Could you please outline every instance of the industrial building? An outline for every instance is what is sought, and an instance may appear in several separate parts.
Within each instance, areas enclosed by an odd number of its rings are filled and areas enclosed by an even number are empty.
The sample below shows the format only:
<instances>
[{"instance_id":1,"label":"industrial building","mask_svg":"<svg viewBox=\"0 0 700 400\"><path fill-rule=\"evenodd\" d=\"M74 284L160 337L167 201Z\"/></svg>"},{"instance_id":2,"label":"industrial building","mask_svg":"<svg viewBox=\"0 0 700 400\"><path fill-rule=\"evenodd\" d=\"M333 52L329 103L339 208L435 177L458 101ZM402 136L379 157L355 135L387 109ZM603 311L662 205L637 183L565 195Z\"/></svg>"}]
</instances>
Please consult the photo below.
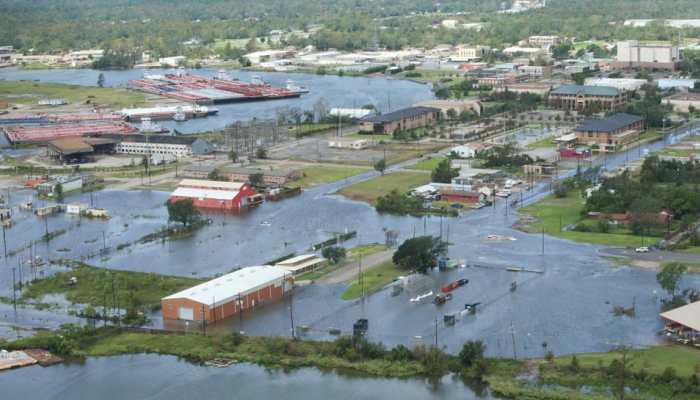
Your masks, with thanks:
<instances>
[{"instance_id":1,"label":"industrial building","mask_svg":"<svg viewBox=\"0 0 700 400\"><path fill-rule=\"evenodd\" d=\"M227 318L244 311L251 311L265 304L281 299L284 294L293 290L293 278L291 273L281 268L270 266L253 266L241 269L171 295L161 299L161 306L163 318L167 320L202 321L213 322Z\"/></svg>"},{"instance_id":2,"label":"industrial building","mask_svg":"<svg viewBox=\"0 0 700 400\"><path fill-rule=\"evenodd\" d=\"M47 143L47 152L48 156L60 162L70 163L77 162L86 162L91 155L98 153L106 154L114 152L117 141L116 139L87 137L83 138L76 137L72 138L64 138L51 141Z\"/></svg>"},{"instance_id":3,"label":"industrial building","mask_svg":"<svg viewBox=\"0 0 700 400\"><path fill-rule=\"evenodd\" d=\"M639 116L624 113L620 113L601 119L587 118L575 128L577 142L583 144L599 146L601 151L615 151L619 145L625 145L637 139L644 128L645 124L644 118Z\"/></svg>"},{"instance_id":4,"label":"industrial building","mask_svg":"<svg viewBox=\"0 0 700 400\"><path fill-rule=\"evenodd\" d=\"M206 179L215 169L218 175L232 182L250 182L250 175L259 174L262 176L262 183L266 186L281 186L292 181L299 180L302 176L301 170L289 169L274 169L276 170L228 166L216 167L213 165L190 165L183 168L180 176L195 179Z\"/></svg>"},{"instance_id":5,"label":"industrial building","mask_svg":"<svg viewBox=\"0 0 700 400\"><path fill-rule=\"evenodd\" d=\"M697 345L700 340L700 302L696 302L661 313L660 316L665 322L665 330L669 335L674 337L679 341L684 343Z\"/></svg>"},{"instance_id":6,"label":"industrial building","mask_svg":"<svg viewBox=\"0 0 700 400\"><path fill-rule=\"evenodd\" d=\"M258 194L250 184L237 182L227 182L204 180L186 179L181 181L177 188L170 196L169 201L174 202L187 199L191 199L195 207L205 209L227 211L233 211L248 207L262 202L262 196Z\"/></svg>"},{"instance_id":7,"label":"industrial building","mask_svg":"<svg viewBox=\"0 0 700 400\"><path fill-rule=\"evenodd\" d=\"M120 141L115 147L115 151L120 154L156 155L154 154L176 157L188 157L194 155L199 155L210 154L215 150L212 144L203 139L180 136L158 135L122 135L116 138ZM112 135L102 135L108 137Z\"/></svg>"},{"instance_id":8,"label":"industrial building","mask_svg":"<svg viewBox=\"0 0 700 400\"><path fill-rule=\"evenodd\" d=\"M426 126L439 120L441 112L439 108L416 106L418 107L411 107L380 115L362 119L360 130L363 132L378 134L392 134L397 130L408 130Z\"/></svg>"},{"instance_id":9,"label":"industrial building","mask_svg":"<svg viewBox=\"0 0 700 400\"><path fill-rule=\"evenodd\" d=\"M678 68L680 61L680 54L678 46L667 44L661 44L641 42L634 40L628 41L620 41L616 43L617 51L616 60L612 63L612 67L617 69L636 68L660 69L675 70Z\"/></svg>"},{"instance_id":10,"label":"industrial building","mask_svg":"<svg viewBox=\"0 0 700 400\"><path fill-rule=\"evenodd\" d=\"M550 92L549 99L550 106L560 109L575 111L593 111L597 112L618 110L626 104L628 98L626 94L615 87L601 86L568 85L563 85Z\"/></svg>"},{"instance_id":11,"label":"industrial building","mask_svg":"<svg viewBox=\"0 0 700 400\"><path fill-rule=\"evenodd\" d=\"M306 254L293 257L276 263L275 266L285 270L296 276L308 272L312 271L321 266L327 261L325 259L314 254Z\"/></svg>"}]
</instances>

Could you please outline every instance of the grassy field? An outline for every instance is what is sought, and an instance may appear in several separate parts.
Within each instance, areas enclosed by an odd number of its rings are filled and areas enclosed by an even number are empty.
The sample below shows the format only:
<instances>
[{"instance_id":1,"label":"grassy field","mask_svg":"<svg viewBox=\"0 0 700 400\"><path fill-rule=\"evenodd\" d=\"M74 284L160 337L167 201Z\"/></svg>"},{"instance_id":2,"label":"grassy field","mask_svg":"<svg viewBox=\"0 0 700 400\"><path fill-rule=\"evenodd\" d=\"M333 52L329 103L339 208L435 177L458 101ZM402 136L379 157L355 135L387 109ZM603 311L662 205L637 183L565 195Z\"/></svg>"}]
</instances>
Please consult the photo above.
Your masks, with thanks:
<instances>
[{"instance_id":1,"label":"grassy field","mask_svg":"<svg viewBox=\"0 0 700 400\"><path fill-rule=\"evenodd\" d=\"M314 165L316 166L307 167L302 170L303 175L302 179L290 183L286 186L295 187L300 187L304 188L341 180L370 171L371 169L367 167L353 166L329 165Z\"/></svg>"},{"instance_id":2,"label":"grassy field","mask_svg":"<svg viewBox=\"0 0 700 400\"><path fill-rule=\"evenodd\" d=\"M688 377L696 373L700 372L700 351L686 346L675 346L659 346L638 350L631 350L630 354L632 361L632 371L638 371L643 369L652 374L662 374L666 368L673 367L679 376ZM601 362L605 365L609 365L612 360L620 358L620 352L582 354L576 356L582 368L597 368ZM563 356L555 359L555 365L569 365L571 361L571 356Z\"/></svg>"},{"instance_id":3,"label":"grassy field","mask_svg":"<svg viewBox=\"0 0 700 400\"><path fill-rule=\"evenodd\" d=\"M430 174L419 172L396 172L381 176L340 189L340 194L351 199L374 203L378 197L382 196L394 190L404 193L409 191L413 188L426 184L430 182Z\"/></svg>"},{"instance_id":4,"label":"grassy field","mask_svg":"<svg viewBox=\"0 0 700 400\"><path fill-rule=\"evenodd\" d=\"M191 278L168 276L150 273L114 270L94 267L84 264L78 264L69 271L58 273L46 278L38 280L26 287L22 295L21 300L38 300L47 295L61 294L74 304L88 304L94 307L103 306L106 292L111 305L112 293L112 281L114 281L115 294L119 304L125 306L130 303L132 296L137 302L150 309L156 309L160 307L160 298L203 282L201 280ZM77 278L77 284L71 285L69 281L71 277Z\"/></svg>"},{"instance_id":5,"label":"grassy field","mask_svg":"<svg viewBox=\"0 0 700 400\"><path fill-rule=\"evenodd\" d=\"M404 274L404 272L398 269L391 260L389 260L366 272L363 273L364 287L364 291L365 295L375 292L388 284L398 277ZM350 300L358 298L362 296L362 287L357 276L351 284L341 296L342 300Z\"/></svg>"},{"instance_id":6,"label":"grassy field","mask_svg":"<svg viewBox=\"0 0 700 400\"><path fill-rule=\"evenodd\" d=\"M437 166L441 162L446 158L444 157L433 157L431 158L422 160L415 164L406 168L410 169L417 170L433 171Z\"/></svg>"},{"instance_id":7,"label":"grassy field","mask_svg":"<svg viewBox=\"0 0 700 400\"><path fill-rule=\"evenodd\" d=\"M585 203L579 192L569 192L567 198L558 198L551 196L529 206L521 208L519 212L537 218L536 222L526 225L523 229L530 232L540 232L544 227L545 233L552 236L579 242L626 247L637 247L642 245L640 236L629 234L623 231L604 233L568 231L562 229L568 225L574 225L582 220L580 213ZM647 237L644 245L651 245L650 241ZM651 242L655 242L658 238L652 238Z\"/></svg>"},{"instance_id":8,"label":"grassy field","mask_svg":"<svg viewBox=\"0 0 700 400\"><path fill-rule=\"evenodd\" d=\"M553 142L553 136L549 136L544 138L537 141L531 143L527 145L527 148L530 149L553 148L556 146Z\"/></svg>"},{"instance_id":9,"label":"grassy field","mask_svg":"<svg viewBox=\"0 0 700 400\"><path fill-rule=\"evenodd\" d=\"M125 107L145 104L145 98L143 94L129 91L122 89L91 87L53 83L43 83L27 81L0 81L0 101L11 103L30 104L35 104L41 99L64 99L71 103L84 103L88 101L93 104L106 105L112 107Z\"/></svg>"}]
</instances>

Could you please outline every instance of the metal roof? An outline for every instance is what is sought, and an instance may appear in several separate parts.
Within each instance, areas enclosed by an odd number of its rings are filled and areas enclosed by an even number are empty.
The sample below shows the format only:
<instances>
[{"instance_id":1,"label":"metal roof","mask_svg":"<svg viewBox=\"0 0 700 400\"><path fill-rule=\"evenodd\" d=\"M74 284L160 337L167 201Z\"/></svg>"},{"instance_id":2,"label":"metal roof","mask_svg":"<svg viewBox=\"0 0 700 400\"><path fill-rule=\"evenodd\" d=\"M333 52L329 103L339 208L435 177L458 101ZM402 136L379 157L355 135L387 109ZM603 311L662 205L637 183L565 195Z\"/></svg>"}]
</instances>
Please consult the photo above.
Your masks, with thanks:
<instances>
[{"instance_id":1,"label":"metal roof","mask_svg":"<svg viewBox=\"0 0 700 400\"><path fill-rule=\"evenodd\" d=\"M212 307L228 303L238 297L263 288L272 284L281 285L285 276L291 276L290 272L280 268L271 266L253 266L246 267L163 298L162 300L177 299L187 299Z\"/></svg>"},{"instance_id":2,"label":"metal roof","mask_svg":"<svg viewBox=\"0 0 700 400\"><path fill-rule=\"evenodd\" d=\"M202 199L209 199L220 200L225 201L232 200L238 195L239 191L223 190L201 189L197 188L179 187L170 195L172 196Z\"/></svg>"},{"instance_id":3,"label":"metal roof","mask_svg":"<svg viewBox=\"0 0 700 400\"><path fill-rule=\"evenodd\" d=\"M661 317L665 319L679 324L692 329L696 331L700 331L700 301L699 301L659 314Z\"/></svg>"},{"instance_id":4,"label":"metal roof","mask_svg":"<svg viewBox=\"0 0 700 400\"><path fill-rule=\"evenodd\" d=\"M199 188L219 190L227 190L238 191L246 184L241 182L216 181L210 180L188 179L183 179L178 186L180 187Z\"/></svg>"},{"instance_id":5,"label":"metal roof","mask_svg":"<svg viewBox=\"0 0 700 400\"><path fill-rule=\"evenodd\" d=\"M592 96L620 96L620 91L614 87L604 86L596 86L574 85L562 85L552 91L551 94L560 95L575 95L580 94Z\"/></svg>"},{"instance_id":6,"label":"metal roof","mask_svg":"<svg viewBox=\"0 0 700 400\"><path fill-rule=\"evenodd\" d=\"M429 113L436 112L441 112L441 110L433 107L416 106L402 109L392 112L376 116L365 118L361 121L367 122L380 123L397 121L401 119L419 116Z\"/></svg>"},{"instance_id":7,"label":"metal roof","mask_svg":"<svg viewBox=\"0 0 700 400\"><path fill-rule=\"evenodd\" d=\"M640 116L623 113L620 113L601 119L586 118L576 129L577 131L588 132L611 132L626 127L630 125L644 120L644 118Z\"/></svg>"}]
</instances>

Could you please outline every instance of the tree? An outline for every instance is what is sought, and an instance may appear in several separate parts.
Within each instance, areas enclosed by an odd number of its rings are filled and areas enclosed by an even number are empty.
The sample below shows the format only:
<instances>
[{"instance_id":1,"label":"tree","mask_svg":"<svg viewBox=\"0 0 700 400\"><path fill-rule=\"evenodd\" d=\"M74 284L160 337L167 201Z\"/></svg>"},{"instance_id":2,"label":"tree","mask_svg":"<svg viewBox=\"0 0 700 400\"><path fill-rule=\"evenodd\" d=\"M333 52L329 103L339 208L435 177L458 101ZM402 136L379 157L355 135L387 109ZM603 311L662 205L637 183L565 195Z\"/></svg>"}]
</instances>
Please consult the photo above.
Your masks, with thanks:
<instances>
[{"instance_id":1,"label":"tree","mask_svg":"<svg viewBox=\"0 0 700 400\"><path fill-rule=\"evenodd\" d=\"M472 367L477 361L483 358L486 348L483 342L479 340L475 341L468 341L464 343L462 349L459 353L458 356L460 363L463 367L468 368Z\"/></svg>"},{"instance_id":2,"label":"tree","mask_svg":"<svg viewBox=\"0 0 700 400\"><path fill-rule=\"evenodd\" d=\"M685 264L674 262L663 264L661 271L657 274L656 278L659 285L671 295L675 297L675 294L678 287L678 284L681 278L687 271L687 267Z\"/></svg>"},{"instance_id":3,"label":"tree","mask_svg":"<svg viewBox=\"0 0 700 400\"><path fill-rule=\"evenodd\" d=\"M258 147L256 151L256 158L261 159L266 159L267 157L267 152L265 148L261 147Z\"/></svg>"},{"instance_id":4,"label":"tree","mask_svg":"<svg viewBox=\"0 0 700 400\"><path fill-rule=\"evenodd\" d=\"M374 169L379 172L380 172L381 175L383 175L386 168L386 160L383 158L374 163Z\"/></svg>"},{"instance_id":5,"label":"tree","mask_svg":"<svg viewBox=\"0 0 700 400\"><path fill-rule=\"evenodd\" d=\"M105 77L103 73L100 73L98 76L97 82L97 86L101 88L104 87L105 81Z\"/></svg>"},{"instance_id":6,"label":"tree","mask_svg":"<svg viewBox=\"0 0 700 400\"><path fill-rule=\"evenodd\" d=\"M262 187L264 183L264 178L262 173L254 173L249 175L248 179L251 185L255 187Z\"/></svg>"},{"instance_id":7,"label":"tree","mask_svg":"<svg viewBox=\"0 0 700 400\"><path fill-rule=\"evenodd\" d=\"M58 201L62 201L64 197L63 188L62 184L61 183L57 183L54 188L54 193L55 197Z\"/></svg>"},{"instance_id":8,"label":"tree","mask_svg":"<svg viewBox=\"0 0 700 400\"><path fill-rule=\"evenodd\" d=\"M410 270L415 270L421 273L425 273L436 265L438 256L444 253L445 249L445 243L438 238L430 236L423 236L409 239L402 243L392 257L392 261L400 268Z\"/></svg>"},{"instance_id":9,"label":"tree","mask_svg":"<svg viewBox=\"0 0 700 400\"><path fill-rule=\"evenodd\" d=\"M238 157L239 157L237 152L233 150L231 150L228 154L228 159L234 163L238 161Z\"/></svg>"},{"instance_id":10,"label":"tree","mask_svg":"<svg viewBox=\"0 0 700 400\"><path fill-rule=\"evenodd\" d=\"M322 256L327 259L333 264L337 264L340 260L346 257L346 249L342 247L336 246L327 247L322 250Z\"/></svg>"},{"instance_id":11,"label":"tree","mask_svg":"<svg viewBox=\"0 0 700 400\"><path fill-rule=\"evenodd\" d=\"M218 181L227 181L226 177L225 177L219 173L218 169L213 169L207 176L207 177L209 180Z\"/></svg>"},{"instance_id":12,"label":"tree","mask_svg":"<svg viewBox=\"0 0 700 400\"><path fill-rule=\"evenodd\" d=\"M459 169L451 168L450 163L450 158L443 160L436 166L431 175L432 182L443 183L451 183L453 178L459 176Z\"/></svg>"},{"instance_id":13,"label":"tree","mask_svg":"<svg viewBox=\"0 0 700 400\"><path fill-rule=\"evenodd\" d=\"M195 208L192 199L182 199L180 200L172 201L168 200L166 203L169 217L169 221L173 221L181 223L186 227L199 220L200 216L200 212Z\"/></svg>"},{"instance_id":14,"label":"tree","mask_svg":"<svg viewBox=\"0 0 700 400\"><path fill-rule=\"evenodd\" d=\"M456 119L458 115L457 111L453 108L449 108L446 113L447 118L451 120L452 120Z\"/></svg>"}]
</instances>

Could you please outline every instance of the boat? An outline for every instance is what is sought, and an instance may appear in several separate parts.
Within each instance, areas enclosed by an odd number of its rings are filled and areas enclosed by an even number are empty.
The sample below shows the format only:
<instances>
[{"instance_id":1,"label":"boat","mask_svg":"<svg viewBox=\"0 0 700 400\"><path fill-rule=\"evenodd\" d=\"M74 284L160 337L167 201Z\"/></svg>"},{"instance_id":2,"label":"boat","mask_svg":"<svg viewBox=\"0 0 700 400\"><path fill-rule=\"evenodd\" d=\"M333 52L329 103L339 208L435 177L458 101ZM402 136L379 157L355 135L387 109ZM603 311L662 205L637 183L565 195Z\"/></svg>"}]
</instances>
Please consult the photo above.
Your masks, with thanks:
<instances>
[{"instance_id":1,"label":"boat","mask_svg":"<svg viewBox=\"0 0 700 400\"><path fill-rule=\"evenodd\" d=\"M410 299L411 302L420 302L420 301L433 295L433 292L431 291L422 295L419 295L415 297Z\"/></svg>"},{"instance_id":2,"label":"boat","mask_svg":"<svg viewBox=\"0 0 700 400\"><path fill-rule=\"evenodd\" d=\"M146 133L162 133L167 132L167 129L163 128L160 124L153 122L149 117L145 117L141 119L142 125L140 129L141 132Z\"/></svg>"},{"instance_id":3,"label":"boat","mask_svg":"<svg viewBox=\"0 0 700 400\"><path fill-rule=\"evenodd\" d=\"M507 267L506 270L510 272L523 272L524 270L524 268L520 267Z\"/></svg>"},{"instance_id":4,"label":"boat","mask_svg":"<svg viewBox=\"0 0 700 400\"><path fill-rule=\"evenodd\" d=\"M256 86L269 86L269 84L263 79L258 75L254 75L251 79L250 84Z\"/></svg>"},{"instance_id":5,"label":"boat","mask_svg":"<svg viewBox=\"0 0 700 400\"><path fill-rule=\"evenodd\" d=\"M309 93L309 89L305 87L297 85L294 81L290 79L291 80L287 80L286 85L286 89L290 91L290 92L299 93L306 94L304 93Z\"/></svg>"},{"instance_id":6,"label":"boat","mask_svg":"<svg viewBox=\"0 0 700 400\"><path fill-rule=\"evenodd\" d=\"M454 290L467 284L468 284L469 280L467 279L459 279L459 280L452 282L449 284L441 288L442 293L448 293Z\"/></svg>"}]
</instances>

